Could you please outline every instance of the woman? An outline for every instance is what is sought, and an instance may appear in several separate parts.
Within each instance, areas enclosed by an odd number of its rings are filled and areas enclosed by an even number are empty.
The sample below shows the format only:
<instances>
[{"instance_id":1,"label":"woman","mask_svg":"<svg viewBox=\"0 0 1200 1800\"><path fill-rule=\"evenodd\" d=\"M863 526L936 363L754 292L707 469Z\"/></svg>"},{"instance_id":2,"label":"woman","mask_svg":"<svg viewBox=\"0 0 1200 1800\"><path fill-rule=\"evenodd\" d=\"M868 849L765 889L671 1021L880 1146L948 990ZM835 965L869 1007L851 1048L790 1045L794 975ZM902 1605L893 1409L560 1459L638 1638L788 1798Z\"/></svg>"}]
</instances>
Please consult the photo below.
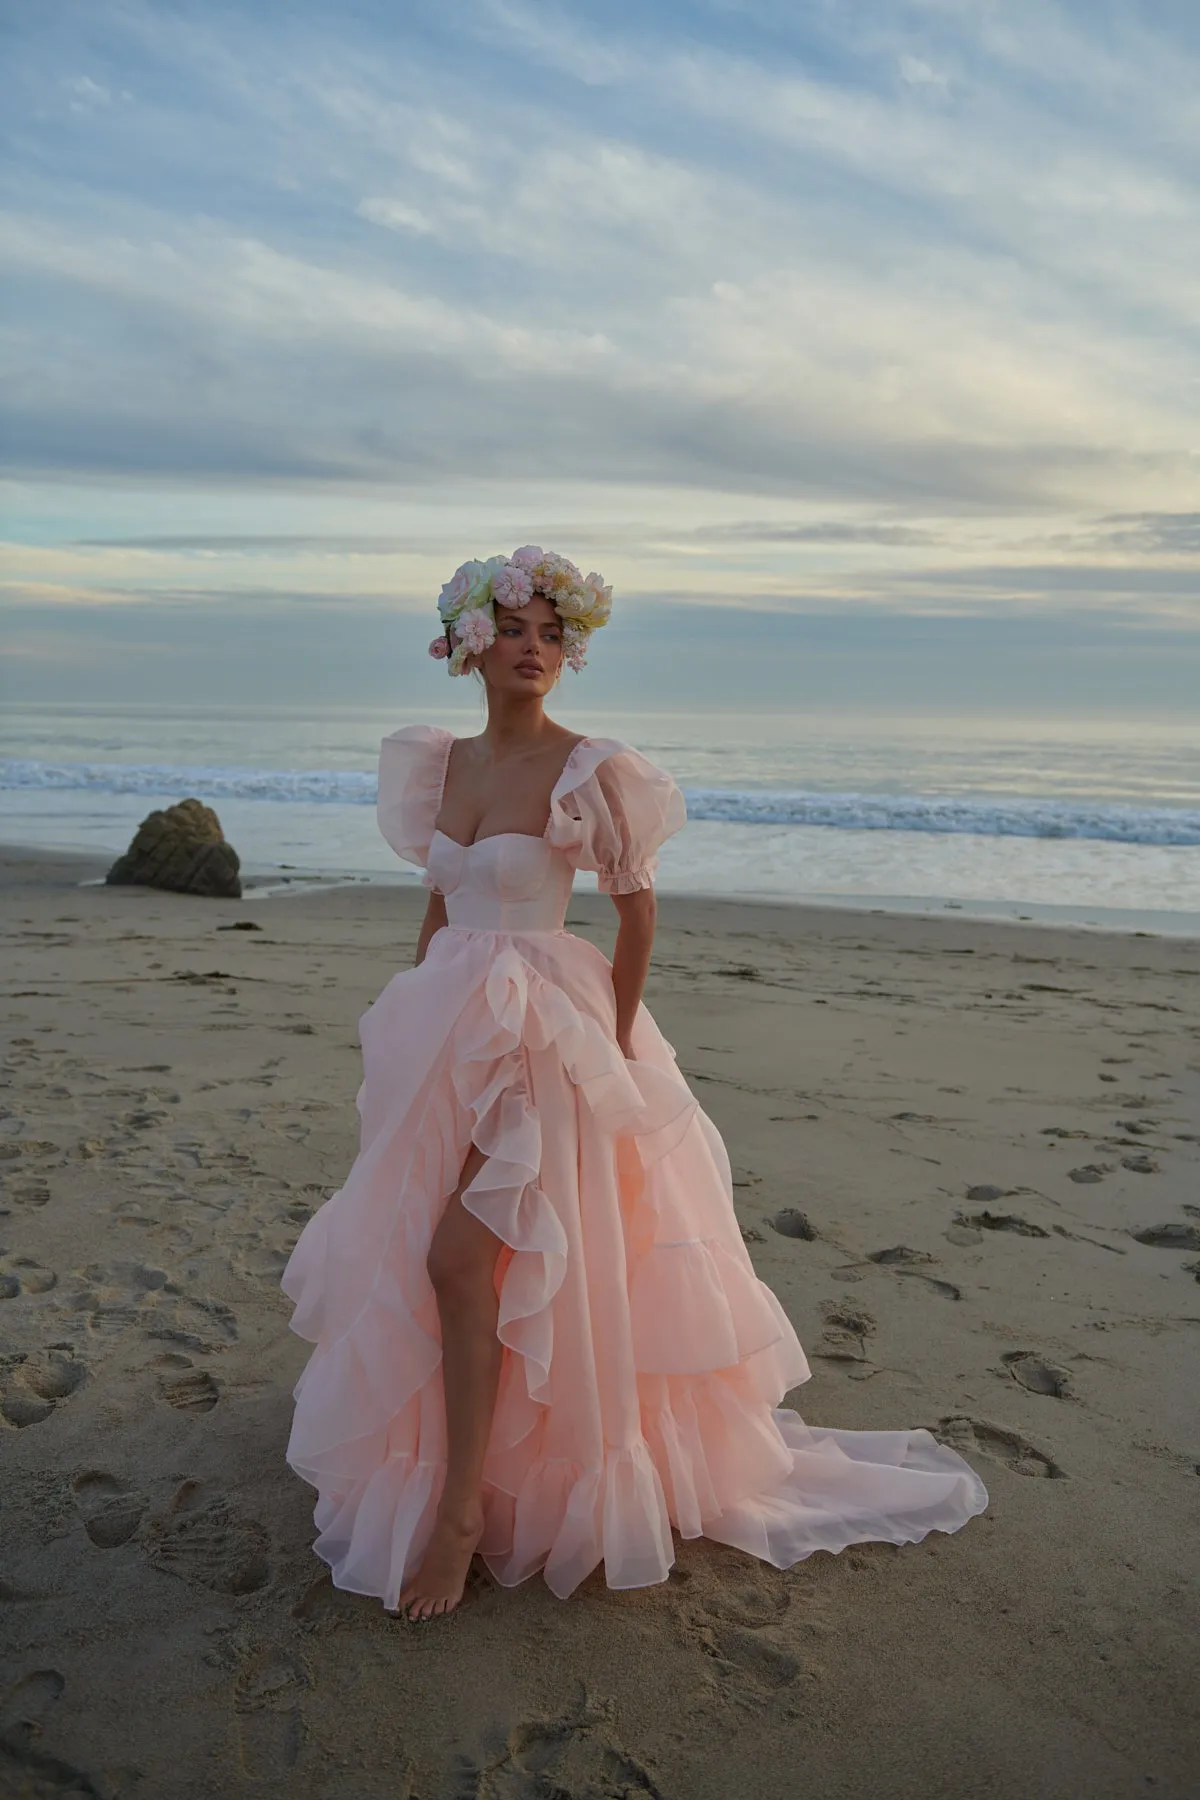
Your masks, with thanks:
<instances>
[{"instance_id":1,"label":"woman","mask_svg":"<svg viewBox=\"0 0 1200 1800\"><path fill-rule=\"evenodd\" d=\"M512 1586L538 1571L564 1597L602 1561L610 1587L662 1582L673 1563L672 1530L728 1542L779 1567L868 1538L900 1543L959 1526L988 1503L983 1484L963 1460L924 1430L861 1433L811 1429L778 1401L811 1373L794 1330L772 1292L756 1277L736 1222L727 1152L641 999L655 925L654 876L659 845L686 822L684 801L670 776L618 739L572 734L545 715L544 699L610 614L611 590L564 559L533 546L460 569L441 593L442 634L429 648L455 675L477 669L487 690L488 726L473 739L428 726L403 727L382 742L378 803L381 831L400 856L422 867L430 896L413 969L395 975L362 1020L361 1150L345 1183L307 1223L282 1278L297 1332L317 1345L298 1383L288 1462L318 1490L316 1548L338 1584L420 1620L454 1609L477 1549L498 1581ZM575 868L593 870L619 913L614 959L562 928Z\"/></svg>"}]
</instances>

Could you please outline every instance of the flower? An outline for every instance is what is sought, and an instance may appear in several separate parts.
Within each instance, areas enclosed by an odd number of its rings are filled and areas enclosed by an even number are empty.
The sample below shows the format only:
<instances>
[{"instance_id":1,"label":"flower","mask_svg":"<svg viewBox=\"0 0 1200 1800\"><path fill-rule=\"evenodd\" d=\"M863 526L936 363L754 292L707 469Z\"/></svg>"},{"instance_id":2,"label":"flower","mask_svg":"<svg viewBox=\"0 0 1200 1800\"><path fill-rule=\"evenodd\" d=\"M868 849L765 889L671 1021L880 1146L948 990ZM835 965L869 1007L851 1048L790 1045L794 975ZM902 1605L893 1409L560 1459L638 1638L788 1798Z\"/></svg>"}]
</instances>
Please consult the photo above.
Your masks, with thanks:
<instances>
[{"instance_id":1,"label":"flower","mask_svg":"<svg viewBox=\"0 0 1200 1800\"><path fill-rule=\"evenodd\" d=\"M477 607L460 615L454 629L458 645L464 647L466 654L479 654L492 646L496 637L496 624L491 612Z\"/></svg>"},{"instance_id":2,"label":"flower","mask_svg":"<svg viewBox=\"0 0 1200 1800\"><path fill-rule=\"evenodd\" d=\"M534 572L535 588L554 599L579 587L582 581L580 571L568 559L549 552Z\"/></svg>"},{"instance_id":3,"label":"flower","mask_svg":"<svg viewBox=\"0 0 1200 1800\"><path fill-rule=\"evenodd\" d=\"M612 585L605 585L602 576L594 572L590 572L584 581L583 586L594 598L593 617L600 623L606 622L611 613Z\"/></svg>"},{"instance_id":4,"label":"flower","mask_svg":"<svg viewBox=\"0 0 1200 1800\"><path fill-rule=\"evenodd\" d=\"M564 661L576 672L585 665L587 644L592 632L607 623L611 612L612 590L595 571L585 578L569 558L535 545L524 545L510 556L464 562L442 589L438 602L439 612L450 638L435 638L429 647L429 654L446 662L449 675L465 674L468 660L489 648L496 641L496 605L514 609L526 606L536 593L550 599L562 623Z\"/></svg>"},{"instance_id":5,"label":"flower","mask_svg":"<svg viewBox=\"0 0 1200 1800\"><path fill-rule=\"evenodd\" d=\"M584 667L586 660L586 644L589 634L588 629L577 621L566 619L563 626L563 642L565 659L574 672L578 672Z\"/></svg>"},{"instance_id":6,"label":"flower","mask_svg":"<svg viewBox=\"0 0 1200 1800\"><path fill-rule=\"evenodd\" d=\"M493 581L493 598L495 603L511 608L517 608L525 606L533 595L533 581L529 570L514 559L499 570Z\"/></svg>"},{"instance_id":7,"label":"flower","mask_svg":"<svg viewBox=\"0 0 1200 1800\"><path fill-rule=\"evenodd\" d=\"M461 565L448 583L443 586L439 600L439 611L444 621L448 623L458 618L463 612L488 606L492 597L492 585L495 575L505 566L506 558L494 557L484 562L472 560Z\"/></svg>"}]
</instances>

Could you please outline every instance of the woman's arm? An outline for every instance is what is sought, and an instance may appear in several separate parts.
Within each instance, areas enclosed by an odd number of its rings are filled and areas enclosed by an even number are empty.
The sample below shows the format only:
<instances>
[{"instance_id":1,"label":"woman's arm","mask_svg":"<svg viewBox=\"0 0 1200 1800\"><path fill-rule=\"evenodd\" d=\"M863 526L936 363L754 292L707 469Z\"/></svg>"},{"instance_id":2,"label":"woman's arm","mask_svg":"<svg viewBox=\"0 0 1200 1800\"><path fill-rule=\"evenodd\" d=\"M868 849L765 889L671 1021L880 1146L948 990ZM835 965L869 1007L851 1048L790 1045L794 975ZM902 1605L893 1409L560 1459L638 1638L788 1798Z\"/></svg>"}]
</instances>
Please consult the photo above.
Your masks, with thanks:
<instances>
[{"instance_id":1,"label":"woman's arm","mask_svg":"<svg viewBox=\"0 0 1200 1800\"><path fill-rule=\"evenodd\" d=\"M632 1058L631 1032L641 999L649 967L656 922L656 895L652 886L626 894L611 894L620 919L612 961L613 983L616 1006L615 1035L623 1056Z\"/></svg>"},{"instance_id":2,"label":"woman's arm","mask_svg":"<svg viewBox=\"0 0 1200 1800\"><path fill-rule=\"evenodd\" d=\"M414 967L423 962L431 937L448 923L444 896L439 893L431 891L425 915L419 935Z\"/></svg>"}]
</instances>

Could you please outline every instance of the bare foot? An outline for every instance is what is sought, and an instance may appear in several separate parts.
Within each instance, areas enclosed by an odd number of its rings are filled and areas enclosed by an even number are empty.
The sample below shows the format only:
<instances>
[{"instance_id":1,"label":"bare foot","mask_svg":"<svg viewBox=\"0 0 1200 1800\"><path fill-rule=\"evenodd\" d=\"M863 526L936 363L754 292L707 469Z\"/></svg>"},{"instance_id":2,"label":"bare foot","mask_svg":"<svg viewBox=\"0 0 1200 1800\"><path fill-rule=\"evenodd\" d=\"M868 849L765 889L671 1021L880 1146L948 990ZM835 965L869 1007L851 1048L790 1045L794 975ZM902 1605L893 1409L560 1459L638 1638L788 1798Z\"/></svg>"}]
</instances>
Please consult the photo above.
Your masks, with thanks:
<instances>
[{"instance_id":1,"label":"bare foot","mask_svg":"<svg viewBox=\"0 0 1200 1800\"><path fill-rule=\"evenodd\" d=\"M471 1561L483 1531L483 1519L481 1512L469 1518L438 1516L420 1567L398 1601L397 1612L413 1620L423 1620L452 1611L461 1600Z\"/></svg>"}]
</instances>

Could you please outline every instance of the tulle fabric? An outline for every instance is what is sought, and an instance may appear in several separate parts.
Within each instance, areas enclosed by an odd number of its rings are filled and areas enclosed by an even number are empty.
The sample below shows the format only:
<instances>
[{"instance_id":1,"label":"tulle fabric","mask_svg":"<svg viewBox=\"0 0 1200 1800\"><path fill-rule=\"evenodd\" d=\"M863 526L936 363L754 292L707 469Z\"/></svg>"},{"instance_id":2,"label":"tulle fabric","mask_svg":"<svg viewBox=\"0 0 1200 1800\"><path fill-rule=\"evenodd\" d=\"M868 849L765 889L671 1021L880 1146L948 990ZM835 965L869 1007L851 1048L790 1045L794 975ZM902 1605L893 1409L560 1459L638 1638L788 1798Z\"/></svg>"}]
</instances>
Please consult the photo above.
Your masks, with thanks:
<instances>
[{"instance_id":1,"label":"tulle fabric","mask_svg":"<svg viewBox=\"0 0 1200 1800\"><path fill-rule=\"evenodd\" d=\"M288 1461L317 1491L315 1547L339 1586L395 1603L419 1563L433 1526L446 1465L440 1327L425 1258L472 1142L486 1158L462 1201L502 1242L496 1269L502 1373L484 1470L485 1562L503 1585L538 1573L563 1597L601 1564L610 1587L635 1587L665 1580L674 1558L672 1532L721 1540L780 1567L866 1539L901 1543L957 1528L988 1503L983 1484L961 1457L922 1430L860 1433L812 1429L778 1402L811 1372L778 1298L756 1276L735 1218L728 1155L647 1008L639 1008L629 1060L616 1045L611 965L598 949L561 928L572 869L587 863L616 884L651 869L658 845L683 807L668 776L615 740L585 740L563 772L543 839L509 834L460 847L433 830L448 749L433 727L414 727L402 749L381 758L380 819L390 842L444 885L449 925L434 935L422 965L395 975L361 1021L360 1150L344 1184L305 1226L282 1278L295 1330L315 1346L296 1387Z\"/></svg>"}]
</instances>

